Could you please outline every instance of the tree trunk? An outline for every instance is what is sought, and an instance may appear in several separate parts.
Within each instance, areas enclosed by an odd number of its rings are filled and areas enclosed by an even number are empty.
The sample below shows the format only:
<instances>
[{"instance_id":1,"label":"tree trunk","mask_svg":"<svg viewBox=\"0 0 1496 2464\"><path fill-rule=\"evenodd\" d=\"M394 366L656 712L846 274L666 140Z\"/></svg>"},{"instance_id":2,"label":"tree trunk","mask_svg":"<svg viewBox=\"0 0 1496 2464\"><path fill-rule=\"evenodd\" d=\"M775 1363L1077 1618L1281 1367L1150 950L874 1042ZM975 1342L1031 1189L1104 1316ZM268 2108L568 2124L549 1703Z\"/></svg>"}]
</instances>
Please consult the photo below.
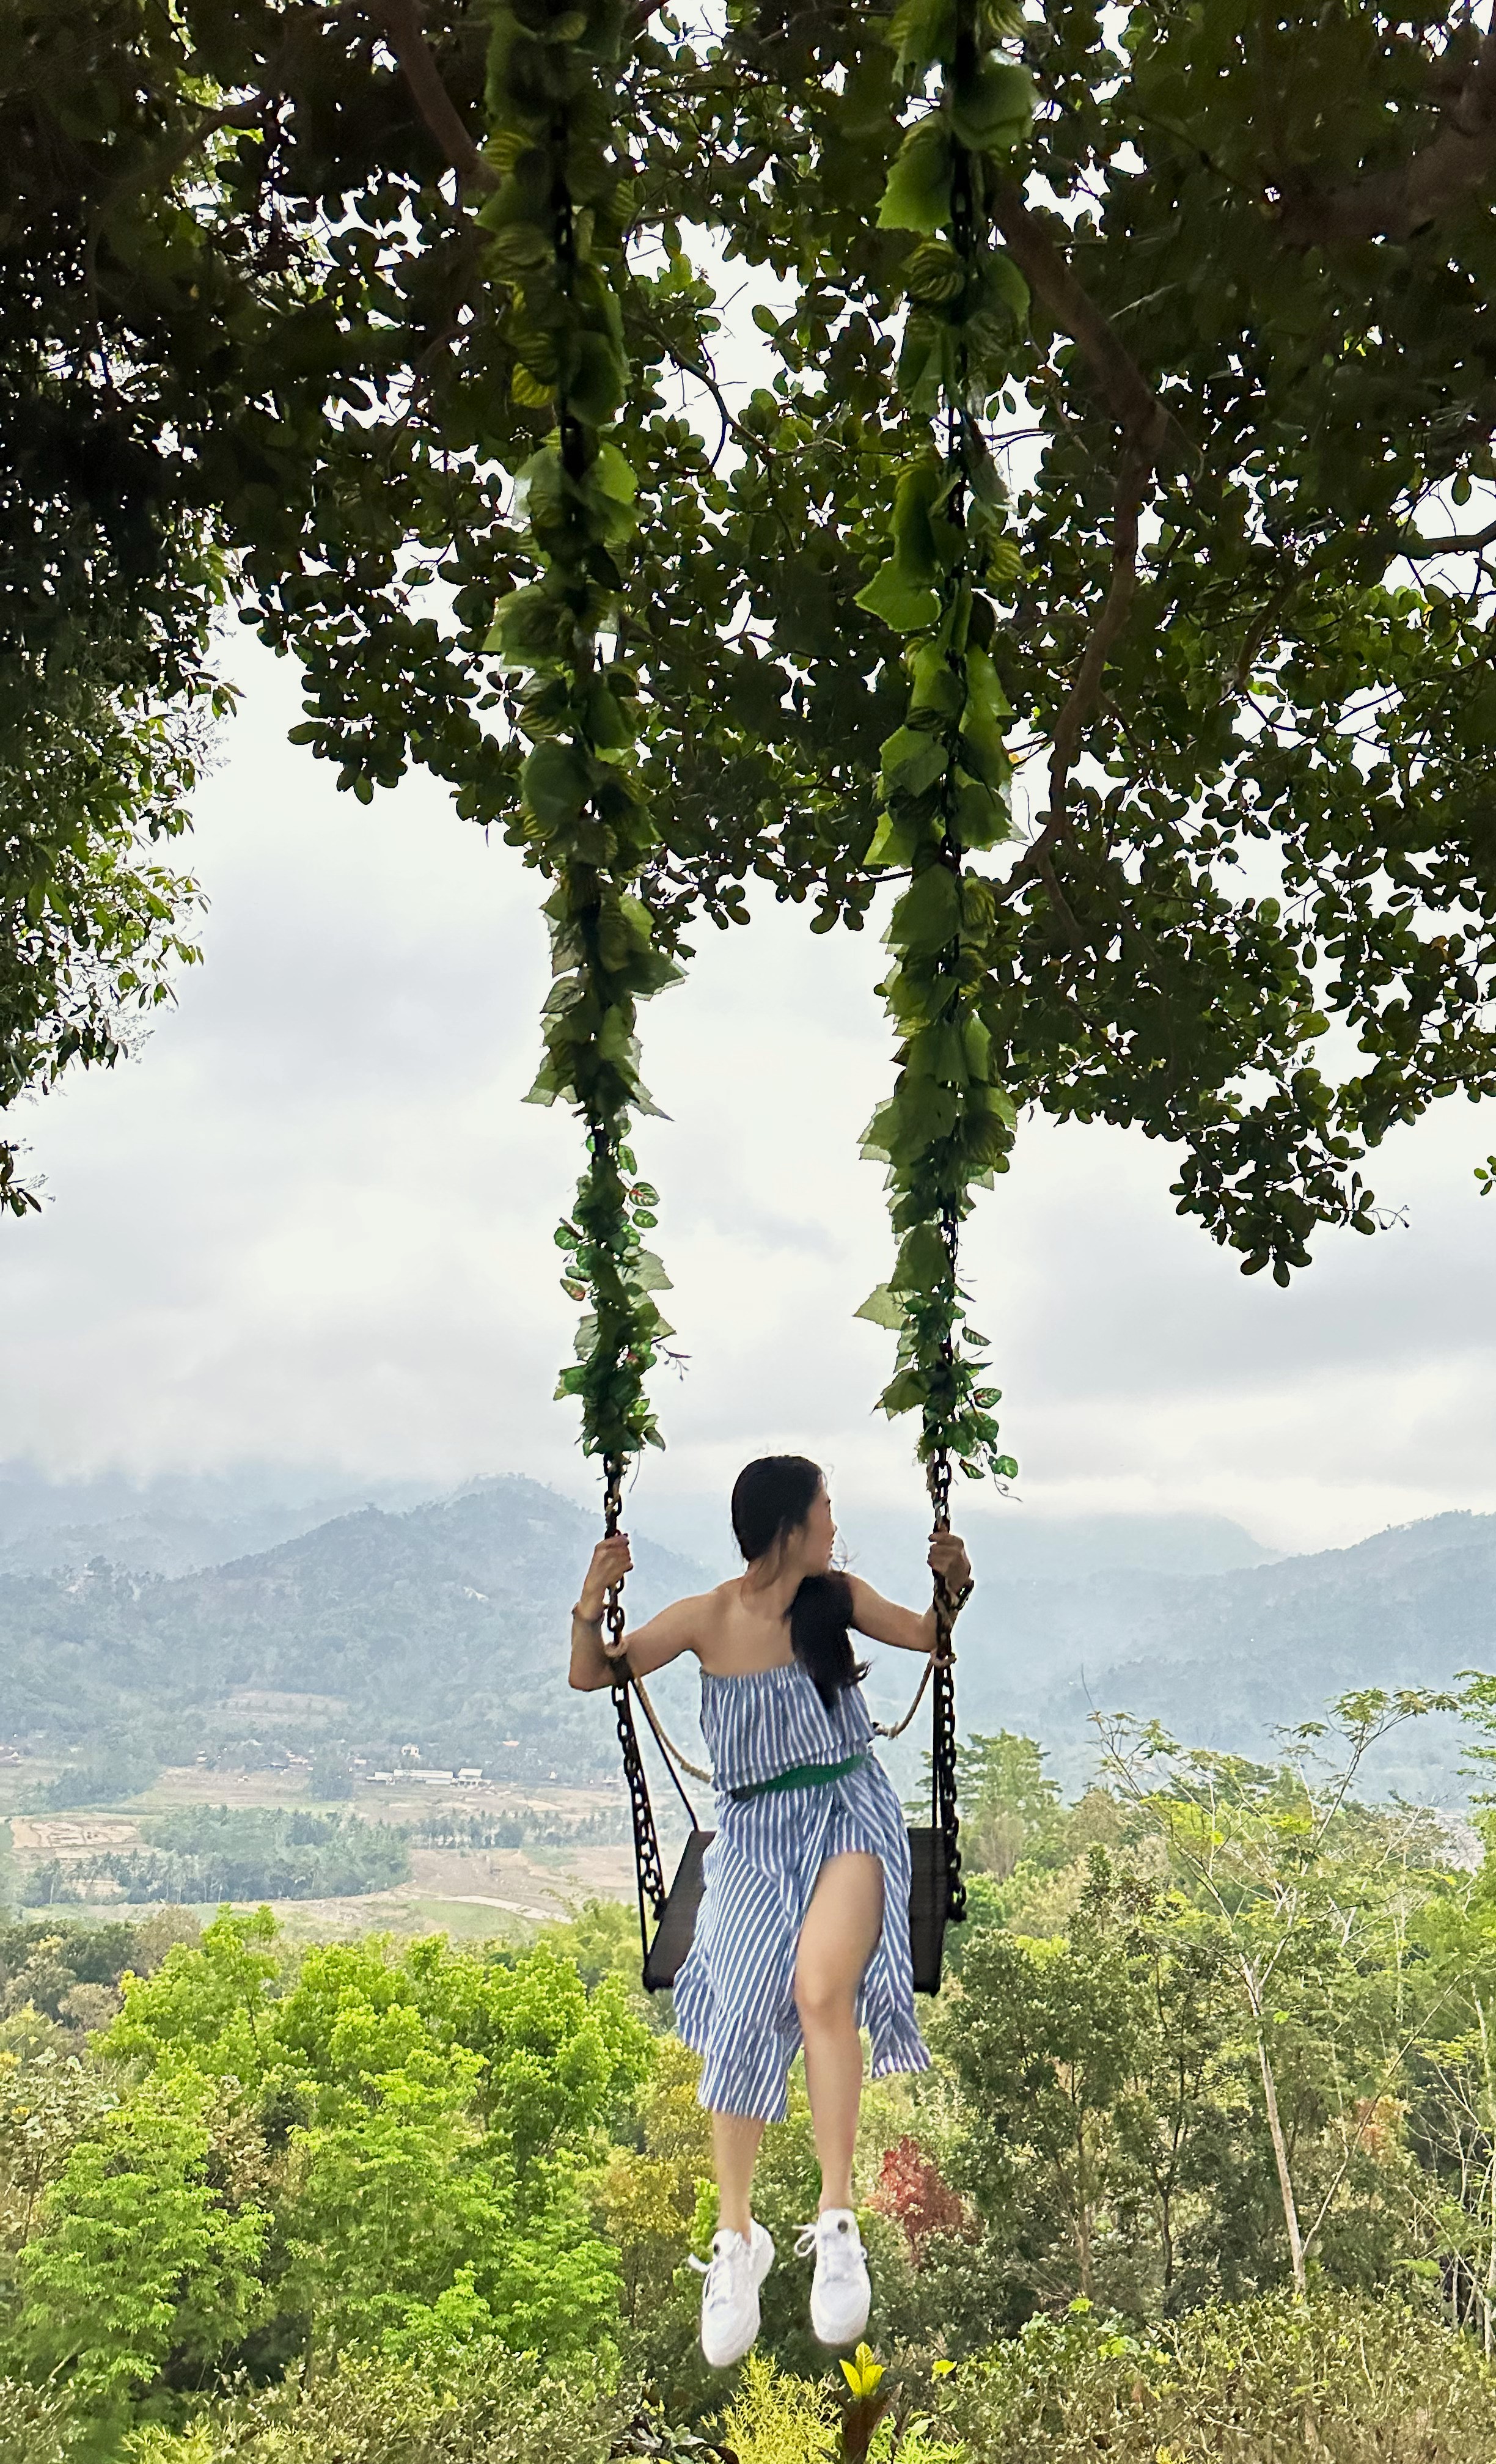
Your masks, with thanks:
<instances>
[{"instance_id":1,"label":"tree trunk","mask_svg":"<svg viewBox=\"0 0 1496 2464\"><path fill-rule=\"evenodd\" d=\"M1287 2146L1282 2127L1275 2084L1265 2035L1259 2020L1257 2043L1267 2118L1291 2257L1295 2299L1304 2299L1308 2291L1304 2246L1290 2174Z\"/></svg>"},{"instance_id":2,"label":"tree trunk","mask_svg":"<svg viewBox=\"0 0 1496 2464\"><path fill-rule=\"evenodd\" d=\"M1488 2189L1488 2241L1486 2245L1486 2282L1482 2290L1482 2308L1486 2315L1482 2322L1482 2343L1486 2350L1486 2361L1491 2361L1491 2311L1496 2308L1496 2164L1492 2164L1485 2178Z\"/></svg>"},{"instance_id":3,"label":"tree trunk","mask_svg":"<svg viewBox=\"0 0 1496 2464\"><path fill-rule=\"evenodd\" d=\"M1089 2203L1083 2198L1079 2210L1077 2238L1081 2295L1089 2300L1093 2296L1092 2263L1092 2212Z\"/></svg>"},{"instance_id":4,"label":"tree trunk","mask_svg":"<svg viewBox=\"0 0 1496 2464\"><path fill-rule=\"evenodd\" d=\"M1492 2358L1493 2339L1493 2310L1496 2306L1496 2156L1488 2161L1484 2188L1488 2218L1488 2239L1487 2261L1483 2291L1483 2346L1487 2363ZM1489 2128L1493 2100L1492 2065L1485 2007L1478 1994L1475 2003L1481 2038L1487 2123Z\"/></svg>"}]
</instances>

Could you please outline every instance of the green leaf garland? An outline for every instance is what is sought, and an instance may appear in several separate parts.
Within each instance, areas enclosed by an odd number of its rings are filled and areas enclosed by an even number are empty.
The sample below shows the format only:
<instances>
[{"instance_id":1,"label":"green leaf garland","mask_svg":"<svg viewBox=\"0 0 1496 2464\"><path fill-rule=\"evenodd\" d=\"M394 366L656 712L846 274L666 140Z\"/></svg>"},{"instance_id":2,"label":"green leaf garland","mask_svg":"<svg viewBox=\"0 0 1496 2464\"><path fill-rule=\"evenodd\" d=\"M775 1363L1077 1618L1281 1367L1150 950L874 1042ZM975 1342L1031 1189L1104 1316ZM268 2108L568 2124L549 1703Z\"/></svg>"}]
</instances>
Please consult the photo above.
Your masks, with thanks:
<instances>
[{"instance_id":1,"label":"green leaf garland","mask_svg":"<svg viewBox=\"0 0 1496 2464\"><path fill-rule=\"evenodd\" d=\"M586 1123L589 1154L573 1214L556 1233L568 1261L562 1288L586 1309L558 1394L581 1400L583 1450L617 1469L645 1443L662 1443L645 1382L671 1331L652 1297L670 1279L641 1236L655 1223L656 1192L641 1180L628 1139L632 1114L654 1110L638 1075L637 1002L679 978L637 888L658 840L637 774L638 680L624 659L604 656L600 636L618 637L626 559L635 527L636 474L609 430L628 390L621 312L608 267L617 265L629 211L628 167L613 150L624 14L616 0L579 7L525 0L499 0L493 11L488 70L489 158L501 179L481 212L497 278L508 288L500 333L514 353L513 400L524 408L552 408L555 426L517 475L538 578L499 600L486 648L526 678L517 693L520 723L532 745L520 771L520 837L556 884L547 903L554 978L543 1017L545 1054L530 1100L571 1103Z\"/></svg>"},{"instance_id":2,"label":"green leaf garland","mask_svg":"<svg viewBox=\"0 0 1496 2464\"><path fill-rule=\"evenodd\" d=\"M1001 478L985 443L981 417L1003 382L1027 302L1023 279L994 238L990 200L998 165L1026 135L1033 106L1026 74L997 48L1016 28L1009 11L985 0L910 0L891 29L905 87L922 93L933 70L940 74L939 99L909 130L891 168L879 225L922 235L904 267L908 305L899 365L899 385L913 413L938 418L941 441L921 451L900 475L891 520L891 557L858 597L861 607L911 638L903 658L910 681L905 721L882 745L880 821L868 863L910 872L886 935L893 962L882 990L901 1037L894 1092L868 1128L863 1153L887 1163L891 1221L900 1242L893 1271L857 1314L898 1332L894 1374L879 1400L889 1414L919 1413L921 1462L955 1456L968 1476L1013 1477L1017 1464L1001 1448L980 1338L966 1325L957 1239L976 1187L1006 1166L1016 1107L994 1076L992 1044L977 1006L992 956L997 909L988 887L963 872L963 858L1010 835L1005 699L991 654L997 622L982 582L1015 568Z\"/></svg>"}]
</instances>

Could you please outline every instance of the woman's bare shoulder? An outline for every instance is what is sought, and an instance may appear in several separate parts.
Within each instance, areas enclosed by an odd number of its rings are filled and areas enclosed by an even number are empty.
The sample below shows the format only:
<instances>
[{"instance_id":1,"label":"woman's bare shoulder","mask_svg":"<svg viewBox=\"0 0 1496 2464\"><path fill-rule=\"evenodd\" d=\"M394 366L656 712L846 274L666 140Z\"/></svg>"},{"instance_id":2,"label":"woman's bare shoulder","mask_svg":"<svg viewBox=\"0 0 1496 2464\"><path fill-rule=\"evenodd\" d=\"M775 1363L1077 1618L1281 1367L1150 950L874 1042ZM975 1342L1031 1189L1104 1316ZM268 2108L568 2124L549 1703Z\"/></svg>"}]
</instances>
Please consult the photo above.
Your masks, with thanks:
<instances>
[{"instance_id":1,"label":"woman's bare shoulder","mask_svg":"<svg viewBox=\"0 0 1496 2464\"><path fill-rule=\"evenodd\" d=\"M662 1626L668 1624L672 1634L688 1647L695 1648L701 1639L718 1632L727 1614L737 1587L731 1580L702 1593L685 1596L658 1614L651 1623Z\"/></svg>"},{"instance_id":2,"label":"woman's bare shoulder","mask_svg":"<svg viewBox=\"0 0 1496 2464\"><path fill-rule=\"evenodd\" d=\"M729 1578L693 1598L692 1604L703 1630L719 1633L739 1602L739 1586L737 1578Z\"/></svg>"},{"instance_id":3,"label":"woman's bare shoulder","mask_svg":"<svg viewBox=\"0 0 1496 2464\"><path fill-rule=\"evenodd\" d=\"M636 1675L645 1676L690 1652L705 1661L721 1630L722 1613L716 1604L721 1588L678 1599L628 1632L627 1642L630 1663Z\"/></svg>"}]
</instances>

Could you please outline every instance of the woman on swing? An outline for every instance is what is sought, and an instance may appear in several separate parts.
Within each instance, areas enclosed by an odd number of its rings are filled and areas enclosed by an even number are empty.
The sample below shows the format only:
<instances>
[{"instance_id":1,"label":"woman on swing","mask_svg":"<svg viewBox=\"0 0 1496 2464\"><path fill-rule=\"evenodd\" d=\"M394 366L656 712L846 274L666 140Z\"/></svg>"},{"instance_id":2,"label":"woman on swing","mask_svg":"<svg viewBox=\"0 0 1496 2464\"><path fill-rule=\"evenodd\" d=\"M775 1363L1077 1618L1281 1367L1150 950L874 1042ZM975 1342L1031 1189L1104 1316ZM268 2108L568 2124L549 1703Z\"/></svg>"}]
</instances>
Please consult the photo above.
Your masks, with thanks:
<instances>
[{"instance_id":1,"label":"woman on swing","mask_svg":"<svg viewBox=\"0 0 1496 2464\"><path fill-rule=\"evenodd\" d=\"M935 1617L889 1603L859 1577L830 1570L836 1529L820 1467L800 1456L770 1456L748 1464L733 1489L732 1521L745 1573L665 1610L627 1638L629 1667L642 1677L693 1651L702 1665L702 1725L713 1766L719 1811L693 1947L674 1983L675 2014L683 2040L703 2057L699 2100L712 2113L720 2218L703 2290L700 2343L709 2365L726 2368L751 2348L759 2325L759 2289L776 2256L770 2235L751 2215L752 2178L765 2123L785 2117L788 2068L802 2044L822 2182L819 2214L798 2247L816 2260L809 2313L816 2337L831 2347L856 2343L866 2327L871 2289L852 2205L852 2167L863 2076L862 2025L870 2031L873 2075L929 2067L914 2013L907 1918L911 1861L902 1807L875 1756L849 1633L927 1655L936 1647ZM622 1533L596 1547L572 1620L570 1684L585 1691L612 1683L613 1664L603 1636L605 1593L631 1569L627 1539ZM958 1601L972 1588L964 1543L948 1533L933 1540L928 1562Z\"/></svg>"}]
</instances>

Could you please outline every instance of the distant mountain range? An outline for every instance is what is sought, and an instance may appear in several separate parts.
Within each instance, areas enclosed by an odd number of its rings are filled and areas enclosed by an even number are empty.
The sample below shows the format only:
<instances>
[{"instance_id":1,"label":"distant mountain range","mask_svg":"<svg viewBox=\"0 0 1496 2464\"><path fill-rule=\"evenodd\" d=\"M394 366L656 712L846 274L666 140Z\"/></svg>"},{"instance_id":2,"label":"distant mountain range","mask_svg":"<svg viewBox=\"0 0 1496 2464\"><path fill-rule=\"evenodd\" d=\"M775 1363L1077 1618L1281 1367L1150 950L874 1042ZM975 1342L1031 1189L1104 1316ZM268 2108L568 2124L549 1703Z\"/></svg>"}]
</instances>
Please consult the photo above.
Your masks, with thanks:
<instances>
[{"instance_id":1,"label":"distant mountain range","mask_svg":"<svg viewBox=\"0 0 1496 2464\"><path fill-rule=\"evenodd\" d=\"M118 1473L55 1482L25 1462L0 1463L0 1573L41 1573L79 1569L98 1557L122 1571L171 1575L196 1571L263 1551L368 1505L397 1512L429 1501L430 1484L411 1481L353 1483L335 1471L306 1473L253 1464L231 1473L165 1475L136 1483Z\"/></svg>"},{"instance_id":2,"label":"distant mountain range","mask_svg":"<svg viewBox=\"0 0 1496 2464\"><path fill-rule=\"evenodd\" d=\"M414 1505L396 1484L354 1511L318 1515L318 1499L204 1486L98 1496L60 1496L0 1466L0 1739L89 1752L125 1737L146 1757L240 1756L324 1748L384 1755L415 1742L429 1760L582 1779L613 1768L607 1705L572 1696L565 1684L566 1614L598 1527L593 1513L517 1475ZM1085 1778L1091 1705L1161 1718L1188 1741L1265 1754L1274 1727L1316 1714L1333 1694L1359 1684L1446 1684L1463 1666L1496 1666L1496 1515L1444 1514L1336 1551L1275 1560L1228 1521L1199 1517L1049 1521L989 1506L966 1517L979 1587L961 1622L960 1709L963 1728L1018 1727L1041 1737L1072 1785ZM637 1616L726 1572L716 1507L678 1499L661 1514L674 1550L638 1535L630 1603ZM1426 1723L1385 1749L1378 1782L1448 1804L1461 1795L1454 1725ZM847 1532L849 1561L884 1589L918 1596L924 1521L913 1508ZM296 1528L224 1562L159 1572L161 1556L281 1516ZM914 1670L902 1655L878 1654L869 1688L880 1716L902 1709ZM693 1687L681 1670L658 1689L670 1719L690 1729ZM110 1532L156 1565L108 1558ZM912 1777L918 1745L913 1734L898 1761Z\"/></svg>"},{"instance_id":3,"label":"distant mountain range","mask_svg":"<svg viewBox=\"0 0 1496 2464\"><path fill-rule=\"evenodd\" d=\"M1002 1663L966 1672L965 1713L978 1726L984 1698L1010 1719L1073 1748L1093 1706L1157 1718L1189 1742L1263 1755L1275 1728L1315 1717L1335 1695L1364 1686L1444 1688L1465 1668L1496 1669L1496 1514L1450 1512L1375 1535L1353 1547L1188 1580L1154 1575L1092 1576L1078 1586L1020 1585L1007 1602ZM1410 1725L1379 1749L1373 1770L1379 1786L1448 1804L1461 1798L1462 1730L1453 1720L1436 1718Z\"/></svg>"},{"instance_id":4,"label":"distant mountain range","mask_svg":"<svg viewBox=\"0 0 1496 2464\"><path fill-rule=\"evenodd\" d=\"M170 1575L201 1570L263 1551L368 1506L394 1513L432 1503L430 1485L411 1481L352 1482L339 1470L250 1464L231 1472L164 1475L135 1482L119 1473L55 1481L25 1461L0 1462L0 1573L51 1573L81 1569L96 1557L120 1570ZM1276 1561L1276 1555L1228 1518L1215 1514L1035 1516L1016 1501L987 1504L961 1499L961 1508L987 1569L1021 1577L1072 1581L1093 1573L1127 1568L1174 1574L1212 1573ZM642 1517L651 1540L721 1578L738 1564L723 1496L675 1491L649 1495ZM929 1521L923 1506L858 1513L855 1499L848 1507L851 1562L880 1588L900 1591L922 1563Z\"/></svg>"},{"instance_id":5,"label":"distant mountain range","mask_svg":"<svg viewBox=\"0 0 1496 2464\"><path fill-rule=\"evenodd\" d=\"M230 1563L171 1577L114 1569L98 1560L69 1572L0 1575L0 1732L15 1741L92 1748L124 1733L166 1759L197 1750L257 1753L268 1742L304 1751L334 1744L381 1756L416 1742L429 1761L491 1765L519 1774L583 1774L609 1767L610 1725L565 1686L569 1608L597 1531L596 1520L538 1484L519 1478L491 1481L397 1514L369 1506ZM641 1540L630 1595L643 1613L702 1584L701 1570Z\"/></svg>"},{"instance_id":6,"label":"distant mountain range","mask_svg":"<svg viewBox=\"0 0 1496 2464\"><path fill-rule=\"evenodd\" d=\"M978 1491L955 1500L957 1514L985 1578L1074 1582L1092 1573L1128 1570L1180 1575L1210 1573L1275 1562L1277 1555L1226 1517L1206 1513L1054 1516L1033 1514L1015 1499L983 1504L991 1492ZM858 1511L858 1501L840 1500L833 1485L833 1507L847 1515L843 1537L850 1564L882 1590L902 1596L923 1563L929 1529L928 1507L879 1505L875 1512ZM652 1537L711 1569L718 1580L739 1566L723 1498L674 1493L649 1499L639 1511Z\"/></svg>"}]
</instances>

